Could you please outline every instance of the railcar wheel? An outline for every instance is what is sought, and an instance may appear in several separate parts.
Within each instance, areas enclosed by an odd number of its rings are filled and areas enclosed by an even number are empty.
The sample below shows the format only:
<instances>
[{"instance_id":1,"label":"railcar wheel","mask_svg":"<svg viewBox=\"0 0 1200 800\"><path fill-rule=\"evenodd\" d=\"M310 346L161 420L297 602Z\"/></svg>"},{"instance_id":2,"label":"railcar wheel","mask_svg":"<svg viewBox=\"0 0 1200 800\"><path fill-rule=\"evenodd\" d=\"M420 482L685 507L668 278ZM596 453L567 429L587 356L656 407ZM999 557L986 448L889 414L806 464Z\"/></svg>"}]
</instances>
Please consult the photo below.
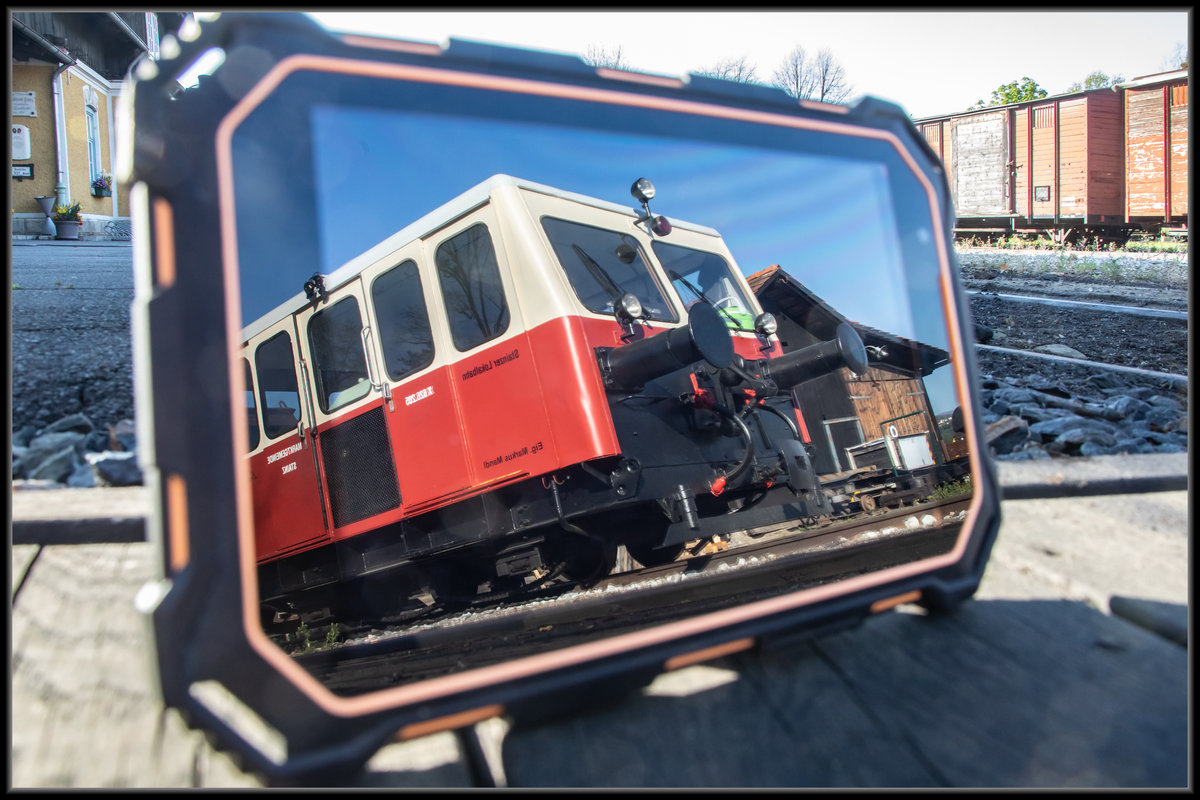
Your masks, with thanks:
<instances>
[{"instance_id":1,"label":"railcar wheel","mask_svg":"<svg viewBox=\"0 0 1200 800\"><path fill-rule=\"evenodd\" d=\"M864 512L870 513L876 509L876 501L874 497L870 495L865 495L860 498L861 506Z\"/></svg>"},{"instance_id":2,"label":"railcar wheel","mask_svg":"<svg viewBox=\"0 0 1200 800\"><path fill-rule=\"evenodd\" d=\"M436 561L428 566L426 572L426 585L435 605L444 610L453 611L464 609L472 603L477 595L480 581L479 572L473 565L461 559L446 559Z\"/></svg>"},{"instance_id":3,"label":"railcar wheel","mask_svg":"<svg viewBox=\"0 0 1200 800\"><path fill-rule=\"evenodd\" d=\"M617 545L611 538L572 533L562 533L547 540L547 550L550 562L561 566L562 577L586 587L594 584L612 572L616 563Z\"/></svg>"},{"instance_id":4,"label":"railcar wheel","mask_svg":"<svg viewBox=\"0 0 1200 800\"><path fill-rule=\"evenodd\" d=\"M644 567L655 567L674 562L684 550L684 543L662 547L655 547L644 540L640 540L627 543L626 548L630 555Z\"/></svg>"}]
</instances>

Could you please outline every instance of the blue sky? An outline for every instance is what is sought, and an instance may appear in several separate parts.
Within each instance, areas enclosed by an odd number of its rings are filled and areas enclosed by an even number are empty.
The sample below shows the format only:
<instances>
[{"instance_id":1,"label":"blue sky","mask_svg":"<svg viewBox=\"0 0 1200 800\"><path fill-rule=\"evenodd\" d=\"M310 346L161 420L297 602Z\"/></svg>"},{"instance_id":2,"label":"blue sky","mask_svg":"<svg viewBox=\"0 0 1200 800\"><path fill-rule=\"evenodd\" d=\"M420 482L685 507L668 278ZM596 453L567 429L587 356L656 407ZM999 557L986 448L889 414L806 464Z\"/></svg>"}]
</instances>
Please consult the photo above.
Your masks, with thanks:
<instances>
[{"instance_id":1,"label":"blue sky","mask_svg":"<svg viewBox=\"0 0 1200 800\"><path fill-rule=\"evenodd\" d=\"M909 338L915 335L899 252L899 241L884 168L878 164L799 156L746 148L719 147L659 137L596 132L563 127L345 109L318 109L314 115L317 164L322 271L329 272L440 204L496 173L508 174L635 208L629 187L637 177L649 177L658 189L650 208L657 214L717 228L746 275L778 263L847 316ZM345 202L346 197L378 195L380 187L388 187L385 214ZM872 285L872 292L862 292L863 282Z\"/></svg>"}]
</instances>

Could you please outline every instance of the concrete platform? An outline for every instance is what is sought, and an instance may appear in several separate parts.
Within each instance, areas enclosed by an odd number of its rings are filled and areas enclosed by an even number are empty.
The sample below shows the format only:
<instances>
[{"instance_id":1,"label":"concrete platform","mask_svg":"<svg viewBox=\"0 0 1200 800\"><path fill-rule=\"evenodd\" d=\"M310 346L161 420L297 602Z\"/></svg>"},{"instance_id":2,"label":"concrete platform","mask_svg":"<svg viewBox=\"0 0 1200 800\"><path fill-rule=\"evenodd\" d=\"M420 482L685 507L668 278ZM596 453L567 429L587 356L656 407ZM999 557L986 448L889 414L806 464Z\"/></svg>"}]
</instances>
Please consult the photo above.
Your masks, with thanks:
<instances>
[{"instance_id":1,"label":"concrete platform","mask_svg":"<svg viewBox=\"0 0 1200 800\"><path fill-rule=\"evenodd\" d=\"M501 719L478 724L474 739L442 733L380 750L358 786L402 788L467 787L488 781L514 787L975 787L1189 788L1188 613L1189 546L1187 456L1124 456L999 465L1006 499L1002 506L1004 521L979 593L951 616L928 617L908 605L787 653L739 655L661 675L645 689L597 711L511 731ZM153 571L151 547L129 535L148 507L144 490L13 491L11 788L233 788L261 786L157 703L142 620L133 609L132 596Z\"/></svg>"}]
</instances>

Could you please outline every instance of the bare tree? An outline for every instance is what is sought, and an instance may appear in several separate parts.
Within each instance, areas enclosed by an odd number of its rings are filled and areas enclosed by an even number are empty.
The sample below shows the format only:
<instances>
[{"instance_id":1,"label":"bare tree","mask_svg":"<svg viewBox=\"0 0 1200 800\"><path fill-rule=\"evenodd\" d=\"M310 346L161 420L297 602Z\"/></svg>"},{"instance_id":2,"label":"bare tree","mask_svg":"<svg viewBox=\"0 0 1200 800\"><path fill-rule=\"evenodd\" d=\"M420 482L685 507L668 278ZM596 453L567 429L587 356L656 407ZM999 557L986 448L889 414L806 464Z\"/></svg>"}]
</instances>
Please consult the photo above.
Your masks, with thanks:
<instances>
[{"instance_id":1,"label":"bare tree","mask_svg":"<svg viewBox=\"0 0 1200 800\"><path fill-rule=\"evenodd\" d=\"M734 59L730 58L719 61L709 67L697 71L697 74L705 76L746 83L752 83L757 82L757 69L745 56Z\"/></svg>"},{"instance_id":2,"label":"bare tree","mask_svg":"<svg viewBox=\"0 0 1200 800\"><path fill-rule=\"evenodd\" d=\"M806 52L801 46L796 46L786 57L772 75L772 83L797 99L806 99L812 97L813 91L813 86L810 61Z\"/></svg>"},{"instance_id":3,"label":"bare tree","mask_svg":"<svg viewBox=\"0 0 1200 800\"><path fill-rule=\"evenodd\" d=\"M1171 54L1162 60L1160 67L1162 71L1173 71L1179 69L1187 69L1189 61L1189 53L1187 45L1183 42L1177 42Z\"/></svg>"},{"instance_id":4,"label":"bare tree","mask_svg":"<svg viewBox=\"0 0 1200 800\"><path fill-rule=\"evenodd\" d=\"M812 63L816 86L814 98L822 102L835 103L843 103L850 95L852 89L846 80L844 67L840 64L829 49L821 49Z\"/></svg>"},{"instance_id":5,"label":"bare tree","mask_svg":"<svg viewBox=\"0 0 1200 800\"><path fill-rule=\"evenodd\" d=\"M611 48L607 48L589 44L584 60L588 64L595 67L602 67L629 71L633 69L625 57L623 51L623 46L617 45Z\"/></svg>"},{"instance_id":6,"label":"bare tree","mask_svg":"<svg viewBox=\"0 0 1200 800\"><path fill-rule=\"evenodd\" d=\"M811 59L802 46L797 46L788 54L772 76L773 84L799 100L812 99L830 103L840 103L849 97L852 90L845 77L845 71L830 50L824 49Z\"/></svg>"}]
</instances>

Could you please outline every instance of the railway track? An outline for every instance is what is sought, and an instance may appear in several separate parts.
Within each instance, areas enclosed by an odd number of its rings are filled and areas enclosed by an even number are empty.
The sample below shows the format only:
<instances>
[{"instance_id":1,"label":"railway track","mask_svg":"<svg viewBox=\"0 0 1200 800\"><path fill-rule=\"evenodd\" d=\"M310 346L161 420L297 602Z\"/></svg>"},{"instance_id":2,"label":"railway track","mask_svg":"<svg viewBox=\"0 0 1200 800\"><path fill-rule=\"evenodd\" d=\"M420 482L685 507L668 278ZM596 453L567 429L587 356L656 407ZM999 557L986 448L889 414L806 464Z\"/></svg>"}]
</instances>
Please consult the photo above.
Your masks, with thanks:
<instances>
[{"instance_id":1,"label":"railway track","mask_svg":"<svg viewBox=\"0 0 1200 800\"><path fill-rule=\"evenodd\" d=\"M1149 382L1185 390L1188 379L1188 311L1184 309L1083 301L1071 298L971 290L968 294L974 319L998 335L991 341L984 339L977 343L977 352L992 353L1042 362L1049 369L1102 370L1121 373L1128 380ZM1033 352L1042 345L1066 345L1075 353Z\"/></svg>"},{"instance_id":2,"label":"railway track","mask_svg":"<svg viewBox=\"0 0 1200 800\"><path fill-rule=\"evenodd\" d=\"M1188 320L1188 312L1184 310L1089 301L1084 301L1041 295L1026 295L1006 293L988 292L980 290L967 290L968 297L986 296L1019 303L1032 303L1063 308L1069 310L1083 310L1127 314L1159 319Z\"/></svg>"},{"instance_id":3,"label":"railway track","mask_svg":"<svg viewBox=\"0 0 1200 800\"><path fill-rule=\"evenodd\" d=\"M953 499L864 515L799 531L793 526L776 526L733 535L729 548L681 559L669 564L629 570L609 576L588 589L554 592L499 608L477 609L360 634L331 650L295 656L297 662L337 694L352 695L382 689L589 641L595 638L633 632L685 614L691 615L846 578L947 551L957 536L970 499Z\"/></svg>"},{"instance_id":4,"label":"railway track","mask_svg":"<svg viewBox=\"0 0 1200 800\"><path fill-rule=\"evenodd\" d=\"M1114 364L1034 352L1023 349L992 346L977 343L975 347L979 350L1030 359L1046 361L1062 365L1121 373L1141 379L1149 379L1182 389L1186 389L1189 381L1188 376Z\"/></svg>"}]
</instances>

